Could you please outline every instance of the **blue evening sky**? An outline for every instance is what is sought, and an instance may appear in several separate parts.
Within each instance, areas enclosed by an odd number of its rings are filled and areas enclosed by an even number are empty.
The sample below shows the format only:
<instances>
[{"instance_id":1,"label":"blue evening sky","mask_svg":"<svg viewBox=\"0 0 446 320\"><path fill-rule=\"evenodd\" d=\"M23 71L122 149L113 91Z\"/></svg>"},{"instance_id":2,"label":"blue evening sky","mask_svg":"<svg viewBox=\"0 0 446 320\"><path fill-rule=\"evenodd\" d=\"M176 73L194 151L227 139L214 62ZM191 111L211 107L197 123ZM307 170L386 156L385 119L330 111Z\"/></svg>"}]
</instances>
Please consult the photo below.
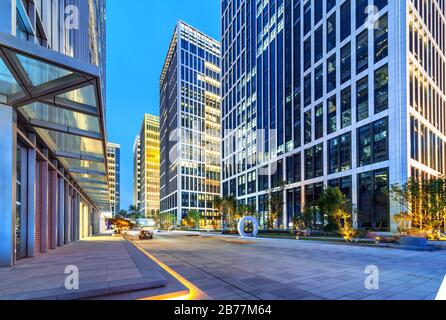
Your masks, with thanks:
<instances>
[{"instance_id":1,"label":"blue evening sky","mask_svg":"<svg viewBox=\"0 0 446 320\"><path fill-rule=\"evenodd\" d=\"M140 129L144 113L159 115L159 78L176 22L182 20L212 37L220 40L220 0L140 0L124 1L114 0L107 3L107 132L109 141L121 144L121 208L126 210L133 201L133 146L134 140Z\"/></svg>"}]
</instances>

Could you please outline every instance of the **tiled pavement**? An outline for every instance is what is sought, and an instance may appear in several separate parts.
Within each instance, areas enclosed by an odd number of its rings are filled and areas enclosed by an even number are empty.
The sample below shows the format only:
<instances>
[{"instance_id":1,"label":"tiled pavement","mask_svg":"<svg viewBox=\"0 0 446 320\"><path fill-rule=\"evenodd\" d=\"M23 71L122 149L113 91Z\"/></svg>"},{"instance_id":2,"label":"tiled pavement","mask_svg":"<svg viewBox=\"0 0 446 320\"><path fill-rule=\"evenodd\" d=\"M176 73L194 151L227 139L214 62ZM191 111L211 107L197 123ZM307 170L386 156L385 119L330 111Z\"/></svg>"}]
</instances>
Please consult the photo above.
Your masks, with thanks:
<instances>
[{"instance_id":1,"label":"tiled pavement","mask_svg":"<svg viewBox=\"0 0 446 320\"><path fill-rule=\"evenodd\" d=\"M304 299L319 300L323 299L338 300L362 299L367 300L404 300L435 299L446 272L446 251L421 252L384 248L274 239L257 239L253 241L240 241L235 239L215 236L193 236L174 233L158 234L153 241L138 242L142 247L189 280L206 293L210 299L233 300L254 299ZM372 265L379 268L379 290L369 290L365 289L365 268Z\"/></svg>"},{"instance_id":2,"label":"tiled pavement","mask_svg":"<svg viewBox=\"0 0 446 320\"><path fill-rule=\"evenodd\" d=\"M32 259L27 259L23 261L19 261L17 265L11 268L0 268L0 300L23 299L80 299L129 291L164 287L167 282L167 278L156 264L124 239L113 237L97 237L84 241L76 242ZM64 285L66 277L65 268L70 265L76 266L79 270L79 290L67 290Z\"/></svg>"}]
</instances>

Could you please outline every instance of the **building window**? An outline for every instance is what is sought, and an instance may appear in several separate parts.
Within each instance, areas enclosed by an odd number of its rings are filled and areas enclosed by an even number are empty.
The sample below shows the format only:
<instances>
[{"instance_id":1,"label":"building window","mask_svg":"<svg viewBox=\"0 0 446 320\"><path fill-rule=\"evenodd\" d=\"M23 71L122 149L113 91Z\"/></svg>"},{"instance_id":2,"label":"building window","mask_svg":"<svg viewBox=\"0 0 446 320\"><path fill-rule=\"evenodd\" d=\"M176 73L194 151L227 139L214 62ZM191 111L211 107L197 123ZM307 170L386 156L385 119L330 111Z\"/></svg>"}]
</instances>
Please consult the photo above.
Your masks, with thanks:
<instances>
[{"instance_id":1,"label":"building window","mask_svg":"<svg viewBox=\"0 0 446 320\"><path fill-rule=\"evenodd\" d=\"M368 76L365 77L357 82L357 122L367 119L369 115L369 109L368 88Z\"/></svg>"},{"instance_id":2,"label":"building window","mask_svg":"<svg viewBox=\"0 0 446 320\"><path fill-rule=\"evenodd\" d=\"M312 85L311 73L310 73L305 77L304 82L304 107L306 107L310 105L312 101L312 95L311 97L312 91Z\"/></svg>"},{"instance_id":3,"label":"building window","mask_svg":"<svg viewBox=\"0 0 446 320\"><path fill-rule=\"evenodd\" d=\"M307 180L323 176L323 144L320 144L306 150L305 151L305 176L306 180Z\"/></svg>"},{"instance_id":4,"label":"building window","mask_svg":"<svg viewBox=\"0 0 446 320\"><path fill-rule=\"evenodd\" d=\"M357 0L356 3L356 29L360 28L366 21L368 16L367 11L368 4L368 0Z\"/></svg>"},{"instance_id":5,"label":"building window","mask_svg":"<svg viewBox=\"0 0 446 320\"><path fill-rule=\"evenodd\" d=\"M280 184L283 183L283 160L280 160L273 164L271 164L271 186L272 188L276 188L279 187Z\"/></svg>"},{"instance_id":6,"label":"building window","mask_svg":"<svg viewBox=\"0 0 446 320\"><path fill-rule=\"evenodd\" d=\"M379 27L375 30L374 34L375 52L375 63L387 57L388 53L388 15L386 14L378 20L378 23Z\"/></svg>"},{"instance_id":7,"label":"building window","mask_svg":"<svg viewBox=\"0 0 446 320\"><path fill-rule=\"evenodd\" d=\"M349 127L351 124L352 118L351 120L352 112L352 108L351 110L352 105L351 92L351 87L346 87L341 93L341 119L342 129Z\"/></svg>"},{"instance_id":8,"label":"building window","mask_svg":"<svg viewBox=\"0 0 446 320\"><path fill-rule=\"evenodd\" d=\"M367 69L368 67L368 29L366 29L357 36L357 40L356 43L357 47L356 54L356 71L358 74Z\"/></svg>"},{"instance_id":9,"label":"building window","mask_svg":"<svg viewBox=\"0 0 446 320\"><path fill-rule=\"evenodd\" d=\"M311 7L311 2L313 1L307 1L307 2L304 6L304 35L308 33L311 29Z\"/></svg>"},{"instance_id":10,"label":"building window","mask_svg":"<svg viewBox=\"0 0 446 320\"><path fill-rule=\"evenodd\" d=\"M419 139L418 120L414 117L412 115L411 120L411 158L416 161L419 161Z\"/></svg>"},{"instance_id":11,"label":"building window","mask_svg":"<svg viewBox=\"0 0 446 320\"><path fill-rule=\"evenodd\" d=\"M315 26L322 18L323 14L323 0L315 0L314 2L315 6L314 11L314 22Z\"/></svg>"},{"instance_id":12,"label":"building window","mask_svg":"<svg viewBox=\"0 0 446 320\"><path fill-rule=\"evenodd\" d=\"M349 42L348 44L344 46L341 50L341 84L345 83L346 81L350 80L351 76L351 45Z\"/></svg>"},{"instance_id":13,"label":"building window","mask_svg":"<svg viewBox=\"0 0 446 320\"><path fill-rule=\"evenodd\" d=\"M326 0L326 6L327 14L336 4L336 0Z\"/></svg>"},{"instance_id":14,"label":"building window","mask_svg":"<svg viewBox=\"0 0 446 320\"><path fill-rule=\"evenodd\" d=\"M255 193L256 191L256 171L253 171L248 173L248 177L247 192L249 194Z\"/></svg>"},{"instance_id":15,"label":"building window","mask_svg":"<svg viewBox=\"0 0 446 320\"><path fill-rule=\"evenodd\" d=\"M323 29L321 25L315 32L314 49L314 63L317 63L323 56Z\"/></svg>"},{"instance_id":16,"label":"building window","mask_svg":"<svg viewBox=\"0 0 446 320\"><path fill-rule=\"evenodd\" d=\"M336 54L333 54L327 61L327 93L332 91L332 90L336 89Z\"/></svg>"},{"instance_id":17,"label":"building window","mask_svg":"<svg viewBox=\"0 0 446 320\"><path fill-rule=\"evenodd\" d=\"M298 153L288 157L286 161L287 171L287 175L286 179L289 184L296 183L301 181L301 154L300 152Z\"/></svg>"},{"instance_id":18,"label":"building window","mask_svg":"<svg viewBox=\"0 0 446 320\"><path fill-rule=\"evenodd\" d=\"M327 52L329 52L335 48L336 46L336 13L333 13L327 20Z\"/></svg>"},{"instance_id":19,"label":"building window","mask_svg":"<svg viewBox=\"0 0 446 320\"><path fill-rule=\"evenodd\" d=\"M269 188L269 175L267 174L268 172L268 166L264 166L259 170L258 179L258 192L266 190Z\"/></svg>"},{"instance_id":20,"label":"building window","mask_svg":"<svg viewBox=\"0 0 446 320\"><path fill-rule=\"evenodd\" d=\"M344 2L344 3L341 7L341 42L347 38L351 33L351 2L352 1L348 0Z\"/></svg>"},{"instance_id":21,"label":"building window","mask_svg":"<svg viewBox=\"0 0 446 320\"><path fill-rule=\"evenodd\" d=\"M304 116L304 138L305 144L310 143L312 140L312 111L310 110L306 112Z\"/></svg>"},{"instance_id":22,"label":"building window","mask_svg":"<svg viewBox=\"0 0 446 320\"><path fill-rule=\"evenodd\" d=\"M351 132L340 136L333 139L329 141L328 161L329 165L329 174L333 174L349 170L351 169L351 149L352 151L351 142Z\"/></svg>"},{"instance_id":23,"label":"building window","mask_svg":"<svg viewBox=\"0 0 446 320\"><path fill-rule=\"evenodd\" d=\"M324 84L323 75L323 64L322 64L316 68L315 71L315 76L314 81L315 81L314 85L315 91L315 102L323 96L323 82Z\"/></svg>"},{"instance_id":24,"label":"building window","mask_svg":"<svg viewBox=\"0 0 446 320\"><path fill-rule=\"evenodd\" d=\"M315 107L315 139L317 140L323 137L323 113L323 104L321 104Z\"/></svg>"},{"instance_id":25,"label":"building window","mask_svg":"<svg viewBox=\"0 0 446 320\"><path fill-rule=\"evenodd\" d=\"M358 176L358 226L362 229L368 229L383 231L389 231L390 225L389 203L389 199L386 194L386 190L389 186L388 169L380 170L363 173Z\"/></svg>"},{"instance_id":26,"label":"building window","mask_svg":"<svg viewBox=\"0 0 446 320\"><path fill-rule=\"evenodd\" d=\"M387 7L388 1L389 0L374 0L374 5L379 9L377 10L382 10L386 5Z\"/></svg>"},{"instance_id":27,"label":"building window","mask_svg":"<svg viewBox=\"0 0 446 320\"><path fill-rule=\"evenodd\" d=\"M337 114L336 99L336 95L327 100L327 133L330 134L336 132L337 128Z\"/></svg>"},{"instance_id":28,"label":"building window","mask_svg":"<svg viewBox=\"0 0 446 320\"><path fill-rule=\"evenodd\" d=\"M372 164L389 160L388 159L388 122L387 118L384 118L372 123L358 129L358 151L359 167L361 167Z\"/></svg>"},{"instance_id":29,"label":"building window","mask_svg":"<svg viewBox=\"0 0 446 320\"><path fill-rule=\"evenodd\" d=\"M305 40L304 45L304 72L308 70L311 66L312 62L311 55L311 36L310 36Z\"/></svg>"},{"instance_id":30,"label":"building window","mask_svg":"<svg viewBox=\"0 0 446 320\"><path fill-rule=\"evenodd\" d=\"M388 65L386 65L375 71L375 112L376 114L384 111L388 109L388 83L389 79L388 74Z\"/></svg>"},{"instance_id":31,"label":"building window","mask_svg":"<svg viewBox=\"0 0 446 320\"><path fill-rule=\"evenodd\" d=\"M238 196L244 196L246 194L245 187L246 178L245 175L243 175L238 178Z\"/></svg>"}]
</instances>

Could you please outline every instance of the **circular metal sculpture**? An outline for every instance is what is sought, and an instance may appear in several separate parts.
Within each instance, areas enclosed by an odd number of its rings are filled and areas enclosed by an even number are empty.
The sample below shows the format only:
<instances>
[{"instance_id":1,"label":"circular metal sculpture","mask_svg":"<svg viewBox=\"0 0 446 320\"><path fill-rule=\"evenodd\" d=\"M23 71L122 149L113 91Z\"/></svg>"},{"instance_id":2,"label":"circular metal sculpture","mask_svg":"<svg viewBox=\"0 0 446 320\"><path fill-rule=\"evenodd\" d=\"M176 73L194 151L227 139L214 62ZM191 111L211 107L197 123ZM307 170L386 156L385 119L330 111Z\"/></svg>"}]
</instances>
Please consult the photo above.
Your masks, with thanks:
<instances>
[{"instance_id":1,"label":"circular metal sculpture","mask_svg":"<svg viewBox=\"0 0 446 320\"><path fill-rule=\"evenodd\" d=\"M241 237L256 237L258 233L259 229L259 225L257 219L253 217L250 216L246 216L241 219L238 224L238 231ZM252 231L250 232L245 232L245 227L247 223L253 224L252 225Z\"/></svg>"}]
</instances>

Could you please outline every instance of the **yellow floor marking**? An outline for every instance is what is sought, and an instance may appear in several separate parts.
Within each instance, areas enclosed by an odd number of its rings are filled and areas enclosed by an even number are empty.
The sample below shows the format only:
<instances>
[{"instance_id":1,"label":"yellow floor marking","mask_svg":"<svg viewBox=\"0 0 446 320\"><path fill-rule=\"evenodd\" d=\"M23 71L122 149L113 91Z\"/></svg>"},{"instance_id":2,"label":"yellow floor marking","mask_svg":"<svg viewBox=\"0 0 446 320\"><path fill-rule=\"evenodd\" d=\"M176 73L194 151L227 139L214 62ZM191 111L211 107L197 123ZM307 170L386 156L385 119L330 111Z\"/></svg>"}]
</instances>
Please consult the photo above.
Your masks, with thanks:
<instances>
[{"instance_id":1,"label":"yellow floor marking","mask_svg":"<svg viewBox=\"0 0 446 320\"><path fill-rule=\"evenodd\" d=\"M164 270L172 276L187 288L189 292L185 291L181 291L158 296L143 298L138 300L193 300L205 294L201 290L189 281L175 271L157 258L145 250L133 241L128 241L132 244L140 251L149 258L160 266Z\"/></svg>"}]
</instances>

